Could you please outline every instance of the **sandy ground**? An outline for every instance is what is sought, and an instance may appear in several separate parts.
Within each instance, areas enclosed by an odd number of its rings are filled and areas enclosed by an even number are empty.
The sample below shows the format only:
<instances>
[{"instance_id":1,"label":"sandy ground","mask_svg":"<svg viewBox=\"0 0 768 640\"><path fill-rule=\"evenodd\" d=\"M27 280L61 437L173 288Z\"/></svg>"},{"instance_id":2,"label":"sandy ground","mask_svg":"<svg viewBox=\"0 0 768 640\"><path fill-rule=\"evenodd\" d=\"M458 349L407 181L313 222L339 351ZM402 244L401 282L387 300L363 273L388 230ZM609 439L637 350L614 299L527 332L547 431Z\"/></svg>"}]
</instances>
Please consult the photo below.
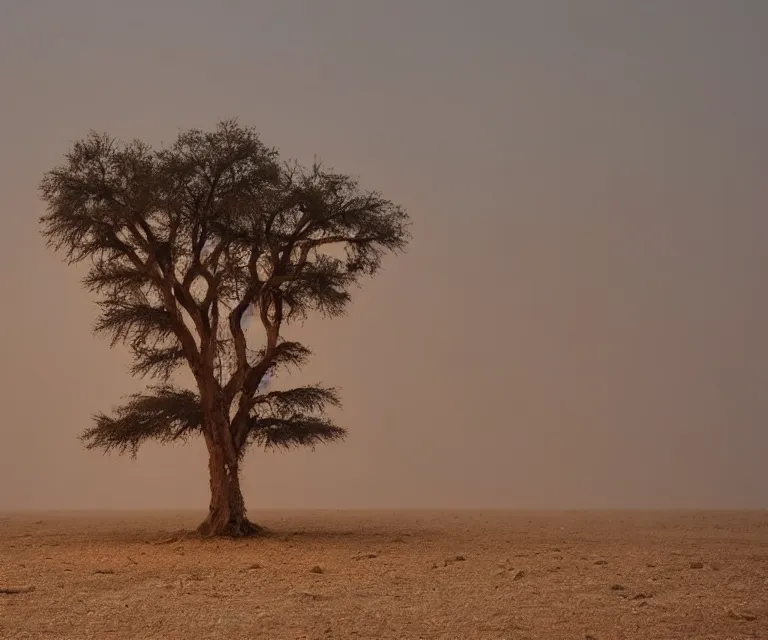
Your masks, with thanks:
<instances>
[{"instance_id":1,"label":"sandy ground","mask_svg":"<svg viewBox=\"0 0 768 640\"><path fill-rule=\"evenodd\" d=\"M0 589L34 587L30 592L0 594L0 638L131 638L328 639L337 638L574 639L768 638L768 512L677 513L605 512L263 512L250 515L276 532L271 538L243 541L205 541L189 538L170 540L174 531L195 526L201 513L0 514Z\"/></svg>"}]
</instances>

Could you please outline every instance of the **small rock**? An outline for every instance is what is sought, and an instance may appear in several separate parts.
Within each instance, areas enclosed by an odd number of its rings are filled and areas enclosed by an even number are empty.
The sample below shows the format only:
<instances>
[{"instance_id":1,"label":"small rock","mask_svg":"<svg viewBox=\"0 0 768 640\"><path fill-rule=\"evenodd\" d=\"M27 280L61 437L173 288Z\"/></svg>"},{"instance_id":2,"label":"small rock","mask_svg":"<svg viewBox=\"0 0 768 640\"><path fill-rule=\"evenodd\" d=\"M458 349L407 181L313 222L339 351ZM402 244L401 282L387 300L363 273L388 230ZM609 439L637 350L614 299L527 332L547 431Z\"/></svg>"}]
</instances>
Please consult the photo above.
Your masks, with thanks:
<instances>
[{"instance_id":1,"label":"small rock","mask_svg":"<svg viewBox=\"0 0 768 640\"><path fill-rule=\"evenodd\" d=\"M618 584L614 584L609 588L613 591L624 591L625 589L626 588L622 585Z\"/></svg>"},{"instance_id":2,"label":"small rock","mask_svg":"<svg viewBox=\"0 0 768 640\"><path fill-rule=\"evenodd\" d=\"M248 570L257 570L262 568L262 566L258 563L252 563L248 568Z\"/></svg>"},{"instance_id":3,"label":"small rock","mask_svg":"<svg viewBox=\"0 0 768 640\"><path fill-rule=\"evenodd\" d=\"M35 585L27 585L29 586L11 587L0 587L0 594L10 595L27 593L31 592L35 590Z\"/></svg>"},{"instance_id":4,"label":"small rock","mask_svg":"<svg viewBox=\"0 0 768 640\"><path fill-rule=\"evenodd\" d=\"M106 568L102 569L98 569L93 573L96 574L110 575L115 574L115 573L114 569L109 568Z\"/></svg>"},{"instance_id":5,"label":"small rock","mask_svg":"<svg viewBox=\"0 0 768 640\"><path fill-rule=\"evenodd\" d=\"M492 575L495 576L501 576L506 574L507 573L506 569L499 568L499 569L494 570Z\"/></svg>"},{"instance_id":6,"label":"small rock","mask_svg":"<svg viewBox=\"0 0 768 640\"><path fill-rule=\"evenodd\" d=\"M596 565L606 565L609 563L605 560L598 560L593 563Z\"/></svg>"},{"instance_id":7,"label":"small rock","mask_svg":"<svg viewBox=\"0 0 768 640\"><path fill-rule=\"evenodd\" d=\"M704 566L702 562L691 562L689 566L690 566L691 569L702 569Z\"/></svg>"},{"instance_id":8,"label":"small rock","mask_svg":"<svg viewBox=\"0 0 768 640\"><path fill-rule=\"evenodd\" d=\"M378 557L378 554L374 553L367 553L363 554L359 554L353 557L354 560L373 559Z\"/></svg>"},{"instance_id":9,"label":"small rock","mask_svg":"<svg viewBox=\"0 0 768 640\"><path fill-rule=\"evenodd\" d=\"M324 572L323 568L318 565L316 565L309 571L312 573L318 574L322 574Z\"/></svg>"},{"instance_id":10,"label":"small rock","mask_svg":"<svg viewBox=\"0 0 768 640\"><path fill-rule=\"evenodd\" d=\"M459 562L464 561L466 561L466 557L462 555L456 555L455 557L454 555L453 561Z\"/></svg>"},{"instance_id":11,"label":"small rock","mask_svg":"<svg viewBox=\"0 0 768 640\"><path fill-rule=\"evenodd\" d=\"M632 597L632 600L642 600L650 598L651 596L647 594L643 593L639 593Z\"/></svg>"},{"instance_id":12,"label":"small rock","mask_svg":"<svg viewBox=\"0 0 768 640\"><path fill-rule=\"evenodd\" d=\"M646 566L648 568L655 568L657 565L653 563L647 563Z\"/></svg>"},{"instance_id":13,"label":"small rock","mask_svg":"<svg viewBox=\"0 0 768 640\"><path fill-rule=\"evenodd\" d=\"M517 571L513 578L514 581L517 581L525 577L526 573L524 570L521 570Z\"/></svg>"}]
</instances>

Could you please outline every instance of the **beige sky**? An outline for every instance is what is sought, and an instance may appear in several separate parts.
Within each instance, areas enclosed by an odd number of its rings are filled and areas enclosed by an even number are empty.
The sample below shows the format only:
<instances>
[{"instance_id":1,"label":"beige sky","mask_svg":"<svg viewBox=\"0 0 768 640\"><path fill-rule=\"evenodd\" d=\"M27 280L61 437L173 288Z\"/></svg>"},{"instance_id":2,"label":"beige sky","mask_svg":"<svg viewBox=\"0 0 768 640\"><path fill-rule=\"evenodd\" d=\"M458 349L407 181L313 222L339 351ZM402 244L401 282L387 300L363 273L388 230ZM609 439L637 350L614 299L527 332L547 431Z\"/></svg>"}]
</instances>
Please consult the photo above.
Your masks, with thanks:
<instances>
[{"instance_id":1,"label":"beige sky","mask_svg":"<svg viewBox=\"0 0 768 640\"><path fill-rule=\"evenodd\" d=\"M0 508L206 507L207 480L203 447L146 447L135 461L84 450L76 437L91 417L139 387L128 375L126 353L89 334L96 310L79 285L78 274L45 249L37 226L39 178L89 128L157 143L173 138L178 130L236 116L289 156L310 162L315 154L410 209L415 238L407 255L386 261L385 271L358 294L347 318L332 322L311 321L298 330L317 356L297 380L326 382L342 387L349 440L311 453L249 454L243 491L251 507L768 507L768 454L768 209L768 3L762 0L400 1L200 1L4 0L0 5L0 285L2 292L0 379Z\"/></svg>"}]
</instances>

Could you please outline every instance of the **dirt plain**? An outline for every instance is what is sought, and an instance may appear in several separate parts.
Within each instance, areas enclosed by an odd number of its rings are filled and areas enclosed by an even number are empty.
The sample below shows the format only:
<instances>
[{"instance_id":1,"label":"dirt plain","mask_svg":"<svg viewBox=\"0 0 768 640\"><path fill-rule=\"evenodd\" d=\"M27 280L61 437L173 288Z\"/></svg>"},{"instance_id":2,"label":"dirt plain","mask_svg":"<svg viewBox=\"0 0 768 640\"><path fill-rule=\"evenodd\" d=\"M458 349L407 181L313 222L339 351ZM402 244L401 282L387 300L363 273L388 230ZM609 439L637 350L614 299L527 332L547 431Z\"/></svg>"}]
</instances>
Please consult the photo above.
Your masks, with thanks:
<instances>
[{"instance_id":1,"label":"dirt plain","mask_svg":"<svg viewBox=\"0 0 768 640\"><path fill-rule=\"evenodd\" d=\"M266 539L202 540L179 533L203 519L200 513L0 513L0 588L21 593L0 593L0 638L144 639L251 638L279 639L404 638L593 640L647 639L717 639L768 638L768 512L501 512L404 512L254 512L250 515L274 533Z\"/></svg>"}]
</instances>

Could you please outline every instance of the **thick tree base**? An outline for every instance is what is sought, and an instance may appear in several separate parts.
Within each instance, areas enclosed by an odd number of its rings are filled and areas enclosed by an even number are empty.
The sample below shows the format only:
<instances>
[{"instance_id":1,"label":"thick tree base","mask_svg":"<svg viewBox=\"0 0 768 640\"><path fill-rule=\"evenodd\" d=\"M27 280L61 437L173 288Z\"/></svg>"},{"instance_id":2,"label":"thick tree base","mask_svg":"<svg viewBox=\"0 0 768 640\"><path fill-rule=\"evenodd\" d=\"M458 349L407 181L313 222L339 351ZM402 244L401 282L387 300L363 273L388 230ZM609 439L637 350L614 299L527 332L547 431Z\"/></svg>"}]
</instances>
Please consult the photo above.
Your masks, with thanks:
<instances>
[{"instance_id":1,"label":"thick tree base","mask_svg":"<svg viewBox=\"0 0 768 640\"><path fill-rule=\"evenodd\" d=\"M268 530L260 526L245 519L237 521L233 520L226 523L220 523L214 522L210 517L200 524L196 531L201 537L228 537L232 538L253 537L263 537L269 534Z\"/></svg>"}]
</instances>

